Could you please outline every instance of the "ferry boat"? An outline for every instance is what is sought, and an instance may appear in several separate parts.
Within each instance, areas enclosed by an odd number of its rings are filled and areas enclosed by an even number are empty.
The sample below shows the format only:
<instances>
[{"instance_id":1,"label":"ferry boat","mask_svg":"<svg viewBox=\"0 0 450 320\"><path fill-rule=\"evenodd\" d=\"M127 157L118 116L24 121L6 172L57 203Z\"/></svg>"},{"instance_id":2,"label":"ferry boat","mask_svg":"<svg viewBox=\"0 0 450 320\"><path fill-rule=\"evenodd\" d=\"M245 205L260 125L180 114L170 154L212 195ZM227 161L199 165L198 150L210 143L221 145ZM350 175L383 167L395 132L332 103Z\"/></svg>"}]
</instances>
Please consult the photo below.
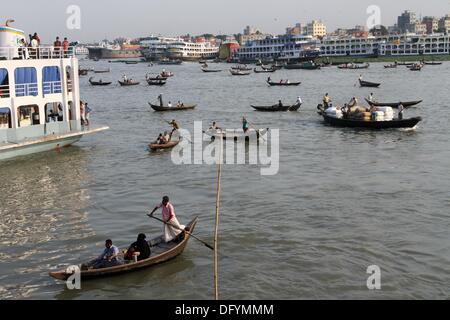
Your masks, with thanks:
<instances>
[{"instance_id":1,"label":"ferry boat","mask_svg":"<svg viewBox=\"0 0 450 320\"><path fill-rule=\"evenodd\" d=\"M246 43L238 49L233 58L243 62L250 62L257 61L261 59L273 59L279 61L290 61L297 62L314 60L320 56L320 46L318 46L318 41L311 36L306 36L300 35L296 36L286 35L287 36L271 37L267 37L266 39L250 41Z\"/></svg>"},{"instance_id":2,"label":"ferry boat","mask_svg":"<svg viewBox=\"0 0 450 320\"><path fill-rule=\"evenodd\" d=\"M167 50L171 44L180 42L182 40L179 38L155 37L150 37L145 39L140 42L142 48L141 51L142 54L148 62L158 61L167 57Z\"/></svg>"},{"instance_id":3,"label":"ferry boat","mask_svg":"<svg viewBox=\"0 0 450 320\"><path fill-rule=\"evenodd\" d=\"M72 47L67 51L52 47L41 47L34 49L20 46L21 42L26 39L25 33L21 30L6 26L0 26L0 160L8 159L44 151L57 150L77 142L85 135L99 132L110 128L104 127L94 128L82 125L80 108L79 71L78 60L75 55L75 51Z\"/></svg>"},{"instance_id":4,"label":"ferry boat","mask_svg":"<svg viewBox=\"0 0 450 320\"><path fill-rule=\"evenodd\" d=\"M168 45L167 54L168 52L168 58L173 59L179 59L185 61L197 61L203 59L213 59L218 57L219 53L219 47L214 45L209 42L190 42L180 41Z\"/></svg>"},{"instance_id":5,"label":"ferry boat","mask_svg":"<svg viewBox=\"0 0 450 320\"><path fill-rule=\"evenodd\" d=\"M123 44L119 45L119 44L112 45L105 43L101 43L100 45L87 47L89 54L89 59L95 60L108 59L123 59L142 58L141 47L140 45Z\"/></svg>"}]
</instances>

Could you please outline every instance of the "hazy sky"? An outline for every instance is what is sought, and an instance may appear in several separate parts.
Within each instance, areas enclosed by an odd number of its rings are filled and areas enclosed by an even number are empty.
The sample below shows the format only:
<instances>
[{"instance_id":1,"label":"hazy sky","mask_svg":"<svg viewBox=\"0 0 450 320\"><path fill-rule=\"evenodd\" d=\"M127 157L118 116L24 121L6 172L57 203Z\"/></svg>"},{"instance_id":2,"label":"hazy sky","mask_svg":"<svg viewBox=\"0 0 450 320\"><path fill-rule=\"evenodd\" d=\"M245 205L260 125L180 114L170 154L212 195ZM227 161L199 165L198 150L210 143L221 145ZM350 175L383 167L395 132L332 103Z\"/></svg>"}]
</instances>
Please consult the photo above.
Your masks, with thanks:
<instances>
[{"instance_id":1,"label":"hazy sky","mask_svg":"<svg viewBox=\"0 0 450 320\"><path fill-rule=\"evenodd\" d=\"M315 0L311 1L289 0L149 0L58 0L36 0L25 2L8 2L2 4L0 19L14 18L16 22L14 26L23 30L27 33L38 32L46 43L54 40L55 35L68 36L71 40L88 41L98 41L106 37L110 39L120 36L135 37L153 34L170 35L211 33L216 34L232 34L241 32L246 25L258 26L262 31L275 34L285 33L285 28L298 22L305 22L315 19L325 22L329 30L333 31L338 27L351 27L357 24L365 24L368 17L366 10L369 5L378 5L381 9L381 22L385 25L390 25L396 22L396 17L406 9L414 11L419 15L427 15L442 16L450 12L450 0ZM68 5L78 5L81 10L81 30L68 30L65 23L69 16L66 12Z\"/></svg>"}]
</instances>

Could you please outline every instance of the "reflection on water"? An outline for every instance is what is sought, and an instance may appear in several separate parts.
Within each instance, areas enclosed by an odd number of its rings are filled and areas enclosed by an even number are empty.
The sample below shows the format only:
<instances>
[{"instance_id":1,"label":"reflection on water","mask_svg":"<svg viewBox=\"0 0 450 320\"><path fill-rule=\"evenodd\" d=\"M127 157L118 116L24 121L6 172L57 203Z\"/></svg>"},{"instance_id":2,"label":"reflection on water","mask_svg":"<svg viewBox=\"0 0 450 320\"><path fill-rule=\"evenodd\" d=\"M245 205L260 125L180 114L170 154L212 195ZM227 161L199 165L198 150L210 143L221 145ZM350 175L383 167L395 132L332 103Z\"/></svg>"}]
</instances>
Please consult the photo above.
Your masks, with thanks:
<instances>
[{"instance_id":1,"label":"reflection on water","mask_svg":"<svg viewBox=\"0 0 450 320\"><path fill-rule=\"evenodd\" d=\"M43 277L48 271L50 267L67 258L67 247L73 252L83 249L86 244L86 240L94 235L93 230L89 227L86 206L89 201L89 194L86 186L89 182L89 176L87 172L87 158L85 152L77 147L65 149L60 153L46 153L4 162L0 168L0 176L8 177L7 181L4 180L0 187L1 200L0 217L0 272L2 276L0 283L0 298L30 298L35 290L42 290Z\"/></svg>"}]
</instances>

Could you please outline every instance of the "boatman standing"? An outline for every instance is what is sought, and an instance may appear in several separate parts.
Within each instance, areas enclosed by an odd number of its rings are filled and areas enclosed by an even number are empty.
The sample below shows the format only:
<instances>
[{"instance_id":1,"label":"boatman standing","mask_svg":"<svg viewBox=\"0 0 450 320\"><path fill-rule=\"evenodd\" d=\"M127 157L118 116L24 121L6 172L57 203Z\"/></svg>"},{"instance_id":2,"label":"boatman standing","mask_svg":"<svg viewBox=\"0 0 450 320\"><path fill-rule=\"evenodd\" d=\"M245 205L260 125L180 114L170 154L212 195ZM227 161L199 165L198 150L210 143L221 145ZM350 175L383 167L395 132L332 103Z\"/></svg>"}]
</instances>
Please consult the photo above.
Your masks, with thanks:
<instances>
[{"instance_id":1,"label":"boatman standing","mask_svg":"<svg viewBox=\"0 0 450 320\"><path fill-rule=\"evenodd\" d=\"M399 120L403 120L403 115L404 107L402 103L400 102L399 106L398 107L398 118Z\"/></svg>"},{"instance_id":2,"label":"boatman standing","mask_svg":"<svg viewBox=\"0 0 450 320\"><path fill-rule=\"evenodd\" d=\"M172 137L174 132L178 131L181 127L180 126L176 120L171 120L173 121L169 122L169 125L171 125L173 129L170 135Z\"/></svg>"},{"instance_id":3,"label":"boatman standing","mask_svg":"<svg viewBox=\"0 0 450 320\"><path fill-rule=\"evenodd\" d=\"M164 230L164 241L167 243L172 241L181 234L186 227L180 224L176 216L174 208L170 201L168 196L165 196L162 201L162 203L155 207L155 208L150 215L152 218L154 214L158 209L162 209L162 216L165 223Z\"/></svg>"}]
</instances>

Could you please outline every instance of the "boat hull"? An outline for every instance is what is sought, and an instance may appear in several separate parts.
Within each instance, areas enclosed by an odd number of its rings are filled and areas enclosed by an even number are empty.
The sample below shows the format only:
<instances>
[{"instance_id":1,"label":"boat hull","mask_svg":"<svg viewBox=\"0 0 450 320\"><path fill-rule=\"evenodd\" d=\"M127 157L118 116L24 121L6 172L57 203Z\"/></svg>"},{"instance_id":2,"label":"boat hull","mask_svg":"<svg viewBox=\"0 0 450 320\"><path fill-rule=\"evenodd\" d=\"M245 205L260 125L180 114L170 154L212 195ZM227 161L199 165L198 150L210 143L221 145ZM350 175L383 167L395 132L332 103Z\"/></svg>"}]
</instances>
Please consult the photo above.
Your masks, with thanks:
<instances>
[{"instance_id":1,"label":"boat hull","mask_svg":"<svg viewBox=\"0 0 450 320\"><path fill-rule=\"evenodd\" d=\"M368 121L345 119L341 119L332 117L322 114L326 123L333 126L340 127L358 128L367 129L372 129L376 130L385 129L413 128L423 119L419 117L401 120L381 121Z\"/></svg>"}]
</instances>

